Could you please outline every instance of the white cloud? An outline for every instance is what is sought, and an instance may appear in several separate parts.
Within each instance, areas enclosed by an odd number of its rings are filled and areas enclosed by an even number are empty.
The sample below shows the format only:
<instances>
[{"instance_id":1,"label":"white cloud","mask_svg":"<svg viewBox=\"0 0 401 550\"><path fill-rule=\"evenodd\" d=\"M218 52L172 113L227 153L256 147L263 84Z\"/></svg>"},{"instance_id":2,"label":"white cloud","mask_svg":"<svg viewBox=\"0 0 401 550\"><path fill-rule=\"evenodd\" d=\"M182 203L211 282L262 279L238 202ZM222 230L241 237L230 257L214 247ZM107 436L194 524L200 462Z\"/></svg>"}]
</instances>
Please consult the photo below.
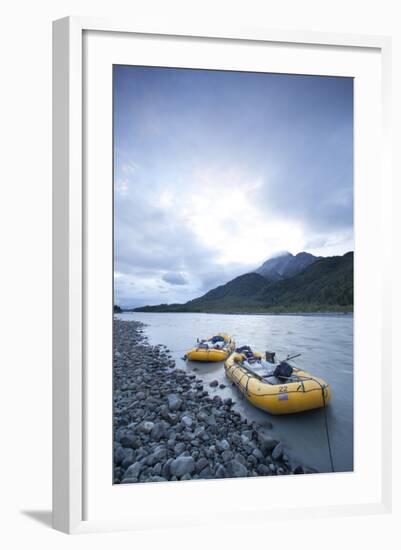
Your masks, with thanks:
<instances>
[{"instance_id":1,"label":"white cloud","mask_svg":"<svg viewBox=\"0 0 401 550\"><path fill-rule=\"evenodd\" d=\"M122 180L118 179L115 184L115 192L120 195L122 196L126 196L128 194L129 190L129 185L127 180Z\"/></svg>"}]
</instances>

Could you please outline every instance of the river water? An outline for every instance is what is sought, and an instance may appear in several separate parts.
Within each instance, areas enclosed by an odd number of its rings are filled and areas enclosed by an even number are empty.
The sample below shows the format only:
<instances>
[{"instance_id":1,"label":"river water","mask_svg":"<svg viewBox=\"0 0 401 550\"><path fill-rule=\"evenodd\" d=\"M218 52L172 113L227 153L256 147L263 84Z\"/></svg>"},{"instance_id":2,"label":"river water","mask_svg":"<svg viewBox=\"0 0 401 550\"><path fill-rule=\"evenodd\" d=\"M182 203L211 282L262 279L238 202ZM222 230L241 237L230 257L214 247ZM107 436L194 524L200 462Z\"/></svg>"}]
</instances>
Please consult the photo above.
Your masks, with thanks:
<instances>
[{"instance_id":1,"label":"river water","mask_svg":"<svg viewBox=\"0 0 401 550\"><path fill-rule=\"evenodd\" d=\"M235 402L235 408L250 421L255 421L262 425L272 423L271 435L282 441L293 464L299 463L316 468L321 472L332 472L325 424L325 412L327 416L329 438L335 472L353 471L353 315L233 315L190 313L140 313L132 312L115 315L122 320L137 320L147 324L145 331L151 344L163 344L167 346L178 367L196 375L204 381L210 394L219 394L222 398L231 397ZM278 358L284 358L289 354L301 353L300 357L293 361L294 365L322 378L331 385L331 401L327 408L291 415L273 416L252 406L226 378L222 363L203 363L187 362L182 359L187 350L194 346L197 337L206 338L218 332L225 332L234 337L237 346L248 345L256 351L275 351ZM207 385L214 379L227 386L223 389L211 388Z\"/></svg>"}]
</instances>

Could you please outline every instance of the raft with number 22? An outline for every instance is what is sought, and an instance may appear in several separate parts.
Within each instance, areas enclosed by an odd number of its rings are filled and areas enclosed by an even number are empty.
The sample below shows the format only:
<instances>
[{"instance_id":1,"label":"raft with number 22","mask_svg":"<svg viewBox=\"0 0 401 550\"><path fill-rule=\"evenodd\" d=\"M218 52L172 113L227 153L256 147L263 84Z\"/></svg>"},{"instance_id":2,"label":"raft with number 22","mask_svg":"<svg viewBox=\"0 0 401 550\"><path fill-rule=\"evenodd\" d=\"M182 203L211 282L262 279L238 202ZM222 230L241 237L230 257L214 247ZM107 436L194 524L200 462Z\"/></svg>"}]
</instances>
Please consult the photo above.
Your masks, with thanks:
<instances>
[{"instance_id":1,"label":"raft with number 22","mask_svg":"<svg viewBox=\"0 0 401 550\"><path fill-rule=\"evenodd\" d=\"M253 405L274 415L281 415L301 412L326 406L330 399L330 386L323 380L295 367L290 377L285 380L277 378L270 372L262 374L255 372L253 365L248 363L246 356L240 353L234 352L228 358L225 363L225 372L227 377L236 385L239 390ZM254 351L254 356L261 362L265 354Z\"/></svg>"}]
</instances>

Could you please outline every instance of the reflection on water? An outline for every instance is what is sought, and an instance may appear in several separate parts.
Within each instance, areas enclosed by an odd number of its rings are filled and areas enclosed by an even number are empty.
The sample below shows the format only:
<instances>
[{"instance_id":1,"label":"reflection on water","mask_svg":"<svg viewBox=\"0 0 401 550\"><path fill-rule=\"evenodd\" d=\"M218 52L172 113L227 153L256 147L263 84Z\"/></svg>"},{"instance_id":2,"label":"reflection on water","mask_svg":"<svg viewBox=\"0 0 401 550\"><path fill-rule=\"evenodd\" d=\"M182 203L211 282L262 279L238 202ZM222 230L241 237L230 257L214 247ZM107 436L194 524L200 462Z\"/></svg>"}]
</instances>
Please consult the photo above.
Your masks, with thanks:
<instances>
[{"instance_id":1,"label":"reflection on water","mask_svg":"<svg viewBox=\"0 0 401 550\"><path fill-rule=\"evenodd\" d=\"M272 435L282 440L291 459L316 468L322 472L331 471L323 410L315 410L293 415L273 416L250 405L226 378L222 363L204 363L186 362L181 359L187 350L194 346L197 337L204 338L219 332L226 332L235 338L237 346L248 345L259 351L275 351L278 358L284 358L289 354L302 353L292 364L326 380L331 386L332 398L327 410L331 447L336 471L353 471L353 315L309 315L305 316L283 315L237 315L170 313L125 313L115 316L121 319L134 319L147 323L146 332L151 344L163 344L168 347L178 366L202 378L207 384L214 379L226 387L208 388L209 393L232 398L236 403L235 408L251 421L266 425L273 424Z\"/></svg>"}]
</instances>

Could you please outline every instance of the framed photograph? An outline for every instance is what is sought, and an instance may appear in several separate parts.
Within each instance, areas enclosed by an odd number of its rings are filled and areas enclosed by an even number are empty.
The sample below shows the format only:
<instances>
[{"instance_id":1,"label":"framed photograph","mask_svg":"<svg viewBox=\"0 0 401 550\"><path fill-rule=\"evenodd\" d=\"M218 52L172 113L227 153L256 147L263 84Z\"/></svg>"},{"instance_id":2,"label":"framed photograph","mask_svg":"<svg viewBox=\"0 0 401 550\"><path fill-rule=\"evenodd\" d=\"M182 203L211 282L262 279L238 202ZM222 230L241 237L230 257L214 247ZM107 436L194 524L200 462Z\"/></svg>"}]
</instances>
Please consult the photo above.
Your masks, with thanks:
<instances>
[{"instance_id":1,"label":"framed photograph","mask_svg":"<svg viewBox=\"0 0 401 550\"><path fill-rule=\"evenodd\" d=\"M308 32L160 28L74 17L54 22L53 63L54 128L53 275L53 438L53 527L69 533L119 529L139 529L160 527L231 521L235 511L248 523L268 518L379 513L391 510L390 430L391 420L390 291L385 279L389 269L391 192L389 155L390 39L385 37L331 35Z\"/></svg>"}]
</instances>

